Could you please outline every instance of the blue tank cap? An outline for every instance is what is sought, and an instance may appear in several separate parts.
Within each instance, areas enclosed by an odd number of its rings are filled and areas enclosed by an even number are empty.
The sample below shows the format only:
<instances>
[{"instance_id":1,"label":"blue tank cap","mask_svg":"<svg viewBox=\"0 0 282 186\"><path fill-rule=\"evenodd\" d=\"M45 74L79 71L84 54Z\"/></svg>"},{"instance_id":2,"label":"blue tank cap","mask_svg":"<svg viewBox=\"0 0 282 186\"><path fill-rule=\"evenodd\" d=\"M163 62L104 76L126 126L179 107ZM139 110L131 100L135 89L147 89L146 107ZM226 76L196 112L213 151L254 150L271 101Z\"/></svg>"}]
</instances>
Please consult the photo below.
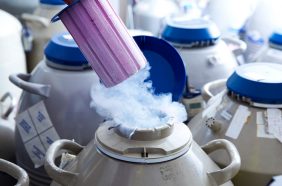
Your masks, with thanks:
<instances>
[{"instance_id":1,"label":"blue tank cap","mask_svg":"<svg viewBox=\"0 0 282 186\"><path fill-rule=\"evenodd\" d=\"M282 45L282 32L276 32L272 33L272 34L269 38L269 43L272 44L280 46Z\"/></svg>"},{"instance_id":2,"label":"blue tank cap","mask_svg":"<svg viewBox=\"0 0 282 186\"><path fill-rule=\"evenodd\" d=\"M62 0L40 0L40 3L44 4L53 5L65 5L65 2Z\"/></svg>"},{"instance_id":3,"label":"blue tank cap","mask_svg":"<svg viewBox=\"0 0 282 186\"><path fill-rule=\"evenodd\" d=\"M240 97L255 103L268 104L282 104L282 65L273 63L260 63L252 63L239 66L236 70L227 81L227 87L229 91Z\"/></svg>"},{"instance_id":4,"label":"blue tank cap","mask_svg":"<svg viewBox=\"0 0 282 186\"><path fill-rule=\"evenodd\" d=\"M89 65L86 59L83 55L78 46L72 37L69 33L62 33L57 35L56 35L50 40L45 49L45 55L47 59L47 63L50 62L54 65L61 66L79 67L84 66L84 67Z\"/></svg>"},{"instance_id":5,"label":"blue tank cap","mask_svg":"<svg viewBox=\"0 0 282 186\"><path fill-rule=\"evenodd\" d=\"M220 36L220 32L217 26L212 21L201 18L195 19L189 19L186 17L173 17L167 20L167 24L162 34L162 38L170 42L180 44L196 46L210 45L215 43L219 38Z\"/></svg>"}]
</instances>

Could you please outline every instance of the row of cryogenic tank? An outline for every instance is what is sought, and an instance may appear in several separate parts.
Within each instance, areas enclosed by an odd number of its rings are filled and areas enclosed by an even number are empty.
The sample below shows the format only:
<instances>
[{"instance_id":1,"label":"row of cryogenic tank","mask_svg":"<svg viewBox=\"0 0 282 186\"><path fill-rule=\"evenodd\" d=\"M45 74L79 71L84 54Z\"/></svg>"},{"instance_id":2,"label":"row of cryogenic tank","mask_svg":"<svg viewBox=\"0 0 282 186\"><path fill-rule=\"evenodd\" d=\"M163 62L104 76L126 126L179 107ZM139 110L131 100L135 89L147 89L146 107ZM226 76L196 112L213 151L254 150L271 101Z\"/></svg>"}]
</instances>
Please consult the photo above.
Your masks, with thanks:
<instances>
[{"instance_id":1,"label":"row of cryogenic tank","mask_svg":"<svg viewBox=\"0 0 282 186\"><path fill-rule=\"evenodd\" d=\"M89 185L94 183L102 185L134 185L143 184L147 180L146 185L181 185L189 183L193 185L219 185L231 179L236 173L240 166L240 159L234 146L228 142L223 140L214 141L201 148L207 153L223 148L227 150L231 159L231 163L220 153L212 157L220 166L228 165L226 169L219 169L203 152L193 140L188 129L181 124L172 124L166 128L150 131L141 131L133 141L141 141L135 145L131 140L119 135L119 129L106 131L113 125L109 122L99 128L96 134L95 143L90 142L97 127L104 119L88 106L91 101L90 88L95 82L99 84L99 80L94 72L90 70L86 61L69 34L59 34L50 41L45 50L45 58L31 74L15 74L10 77L11 81L24 90L21 100L18 105L16 138L17 164L26 170L29 174L32 185L45 185L50 183L50 179L42 168L45 158L45 154L51 142L60 139L74 139L78 143L83 145L90 144L84 149L80 146L70 141L59 141L53 145L47 156L46 170L57 183L68 185ZM152 67L151 72L151 77L157 93L164 93L171 92L175 101L183 101L191 117L189 126L196 142L201 145L213 139L226 138L235 144L242 158L242 165L239 173L234 180L235 185L266 185L270 182L272 177L281 173L279 166L280 145L281 103L280 93L281 89L281 65L266 63L255 63L242 65L234 71L235 67L245 62L240 58L244 53L246 48L243 42L230 37L221 39L217 28L212 22L204 19L189 19L183 21L182 17L173 17L168 22L161 37L171 44L157 38L142 36L134 38ZM56 153L61 147L80 155L68 163L68 153L63 159L68 164L65 169L73 172L62 171L59 175L53 161ZM265 54L269 56L273 50L279 55L280 33L274 33L270 39L270 47ZM2 153L9 152L13 135L11 124L3 125L11 135L7 138L8 132L3 132L3 139L9 140L2 143L9 145ZM6 113L2 115L7 117L15 101L10 101L6 111L5 103L11 94L5 94L2 99ZM217 81L202 86L206 83L217 79L229 77L233 73L227 82L227 90L222 91L225 87L225 80ZM197 177L187 176L196 172L190 167L204 168ZM37 120L45 121L48 127L39 129ZM145 178L136 174L145 167L147 173ZM280 63L279 58L271 57L266 62ZM121 141L120 148L116 149L112 139ZM92 169L99 160L103 162L97 169ZM85 174L91 174L98 177L90 180ZM211 98L206 107L201 95L207 100ZM163 82L172 82L169 87L164 87ZM156 59L160 60L163 64L153 64ZM193 119L191 118L205 107L205 109ZM13 123L13 113L7 118ZM174 142L177 135L179 140L183 144ZM172 147L164 146L171 140ZM186 67L187 75L183 63L178 61L182 58ZM32 131L29 136L22 133ZM131 179L124 178L125 175L130 175ZM214 92L222 92L214 97ZM162 133L161 137L156 137L157 133ZM145 141L141 136L149 136ZM86 176L76 176L76 172ZM198 156L201 161L192 158ZM20 53L9 58L16 58ZM91 171L83 171L88 167ZM204 176L208 172L211 177ZM161 144L154 144L157 140ZM20 46L14 43L13 47ZM181 57L177 56L176 49ZM162 57L155 58L156 54ZM157 46L148 48L153 44ZM183 92L184 85L187 89ZM172 66L166 69L166 65Z\"/></svg>"},{"instance_id":2,"label":"row of cryogenic tank","mask_svg":"<svg viewBox=\"0 0 282 186\"><path fill-rule=\"evenodd\" d=\"M247 62L258 60L258 56L260 52L268 43L268 39L273 32L279 32L281 29L279 18L281 15L280 9L281 3L279 0L245 0L227 0L223 2L219 0L163 0L142 0L125 2L125 0L111 0L112 5L118 14L127 25L129 29L139 29L148 31L157 36L161 35L166 21L166 17L182 15L184 19L190 19L202 17L213 21L216 23L224 37L229 36L240 38L246 42L248 46L244 56ZM44 46L53 35L60 32L66 31L62 23L50 24L50 20L54 15L65 7L64 2L60 0L28 0L24 4L17 0L2 0L0 3L0 9L10 12L18 18L24 24L23 33L23 37L25 49L27 53L28 71L30 72L41 59L43 55Z\"/></svg>"}]
</instances>

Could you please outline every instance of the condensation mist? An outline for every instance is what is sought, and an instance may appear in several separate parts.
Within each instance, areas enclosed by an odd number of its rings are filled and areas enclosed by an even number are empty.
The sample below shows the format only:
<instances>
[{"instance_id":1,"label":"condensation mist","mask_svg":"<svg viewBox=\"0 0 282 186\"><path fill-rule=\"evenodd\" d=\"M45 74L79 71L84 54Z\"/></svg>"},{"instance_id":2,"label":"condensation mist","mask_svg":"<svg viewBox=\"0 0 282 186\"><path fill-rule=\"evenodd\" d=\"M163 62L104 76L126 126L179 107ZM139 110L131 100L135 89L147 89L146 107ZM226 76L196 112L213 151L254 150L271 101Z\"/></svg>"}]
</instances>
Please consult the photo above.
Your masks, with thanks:
<instances>
[{"instance_id":1,"label":"condensation mist","mask_svg":"<svg viewBox=\"0 0 282 186\"><path fill-rule=\"evenodd\" d=\"M184 122L187 118L187 114L183 105L177 102L172 102L172 95L170 94L154 95L151 82L144 82L149 76L149 67L146 67L123 82L111 88L107 88L102 84L98 84L92 87L91 94L92 99L91 106L95 108L99 114L107 119L114 120L115 123L121 127L128 137L138 128L150 128L159 127L166 124L170 121L177 122Z\"/></svg>"}]
</instances>

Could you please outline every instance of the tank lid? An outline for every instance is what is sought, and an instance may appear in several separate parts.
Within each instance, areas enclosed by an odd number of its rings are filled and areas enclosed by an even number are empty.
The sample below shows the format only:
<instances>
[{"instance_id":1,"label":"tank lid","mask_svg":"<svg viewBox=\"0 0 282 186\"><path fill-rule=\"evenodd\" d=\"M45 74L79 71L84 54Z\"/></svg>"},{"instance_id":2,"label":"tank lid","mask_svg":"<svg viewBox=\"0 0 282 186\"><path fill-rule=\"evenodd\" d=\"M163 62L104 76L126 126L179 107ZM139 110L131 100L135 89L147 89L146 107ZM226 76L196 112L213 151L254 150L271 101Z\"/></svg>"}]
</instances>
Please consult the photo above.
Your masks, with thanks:
<instances>
[{"instance_id":1,"label":"tank lid","mask_svg":"<svg viewBox=\"0 0 282 186\"><path fill-rule=\"evenodd\" d=\"M281 95L282 89L282 64L266 63L249 63L251 64L246 64L238 67L228 80L227 83L227 87L229 91L241 100L246 100L247 102L264 104L268 104L275 105L282 104L282 93Z\"/></svg>"},{"instance_id":2,"label":"tank lid","mask_svg":"<svg viewBox=\"0 0 282 186\"><path fill-rule=\"evenodd\" d=\"M42 4L55 5L65 5L65 2L62 0L40 0L41 5Z\"/></svg>"},{"instance_id":3,"label":"tank lid","mask_svg":"<svg viewBox=\"0 0 282 186\"><path fill-rule=\"evenodd\" d=\"M83 55L79 48L72 37L69 33L62 33L57 35L56 35L50 40L45 49L45 55L47 59L47 63L48 65L53 67L66 69L75 68L84 68L89 66L89 65L86 59Z\"/></svg>"},{"instance_id":4,"label":"tank lid","mask_svg":"<svg viewBox=\"0 0 282 186\"><path fill-rule=\"evenodd\" d=\"M212 21L201 18L195 19L189 19L184 16L180 17L180 16L176 17L172 17L168 19L167 20L167 24L162 34L162 37L166 40L173 43L191 46L191 47L198 46L208 46L213 44L218 40L220 36L220 32L217 26Z\"/></svg>"},{"instance_id":5,"label":"tank lid","mask_svg":"<svg viewBox=\"0 0 282 186\"><path fill-rule=\"evenodd\" d=\"M100 151L109 156L116 159L129 162L138 163L158 163L168 161L179 157L186 153L189 150L192 143L192 136L187 126L182 123L177 123L165 125L161 127L150 129L137 129L131 137L129 138L120 133L120 126L116 126L115 122L109 121L99 127L96 132L95 139L95 143Z\"/></svg>"},{"instance_id":6,"label":"tank lid","mask_svg":"<svg viewBox=\"0 0 282 186\"><path fill-rule=\"evenodd\" d=\"M277 46L281 48L282 46L282 31L278 31L273 33L272 34L269 38L269 43L273 46L274 44L274 47Z\"/></svg>"}]
</instances>

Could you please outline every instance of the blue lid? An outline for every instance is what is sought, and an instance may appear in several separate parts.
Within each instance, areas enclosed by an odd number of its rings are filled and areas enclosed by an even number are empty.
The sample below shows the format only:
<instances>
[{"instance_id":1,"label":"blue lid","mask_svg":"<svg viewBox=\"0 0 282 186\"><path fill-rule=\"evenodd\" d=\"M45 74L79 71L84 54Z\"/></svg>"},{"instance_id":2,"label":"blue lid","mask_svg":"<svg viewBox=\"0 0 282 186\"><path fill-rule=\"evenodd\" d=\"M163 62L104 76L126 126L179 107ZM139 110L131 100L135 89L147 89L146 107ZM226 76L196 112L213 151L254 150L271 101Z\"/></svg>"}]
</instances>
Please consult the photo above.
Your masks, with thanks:
<instances>
[{"instance_id":1,"label":"blue lid","mask_svg":"<svg viewBox=\"0 0 282 186\"><path fill-rule=\"evenodd\" d=\"M40 0L40 3L44 4L55 5L65 5L65 2L62 0Z\"/></svg>"},{"instance_id":2,"label":"blue lid","mask_svg":"<svg viewBox=\"0 0 282 186\"><path fill-rule=\"evenodd\" d=\"M238 67L236 70L228 80L227 83L227 88L232 92L241 97L244 97L248 99L252 102L260 103L265 104L282 104L282 64L266 63L249 63L251 64L246 64Z\"/></svg>"},{"instance_id":3,"label":"blue lid","mask_svg":"<svg viewBox=\"0 0 282 186\"><path fill-rule=\"evenodd\" d=\"M150 76L149 80L151 80L156 94L165 93L172 93L172 97L173 101L178 101L181 97L183 93L185 85L186 80L186 76L185 67L183 62L180 56L176 50L170 44L163 40L155 37L149 36L134 36L135 41L143 53L149 63L151 67L150 72Z\"/></svg>"},{"instance_id":4,"label":"blue lid","mask_svg":"<svg viewBox=\"0 0 282 186\"><path fill-rule=\"evenodd\" d=\"M180 17L176 17L169 19L165 28L162 34L162 38L170 42L189 45L191 44L202 45L203 43L212 44L219 39L220 35L220 32L217 26L212 22L201 18L197 19L187 19Z\"/></svg>"},{"instance_id":5,"label":"blue lid","mask_svg":"<svg viewBox=\"0 0 282 186\"><path fill-rule=\"evenodd\" d=\"M275 32L270 36L269 41L269 43L276 45L282 45L282 33L280 32Z\"/></svg>"},{"instance_id":6,"label":"blue lid","mask_svg":"<svg viewBox=\"0 0 282 186\"><path fill-rule=\"evenodd\" d=\"M77 67L80 66L86 66L88 63L72 37L69 33L62 33L57 35L56 35L50 40L45 49L45 55L47 59L53 63L58 65L69 66Z\"/></svg>"}]
</instances>

